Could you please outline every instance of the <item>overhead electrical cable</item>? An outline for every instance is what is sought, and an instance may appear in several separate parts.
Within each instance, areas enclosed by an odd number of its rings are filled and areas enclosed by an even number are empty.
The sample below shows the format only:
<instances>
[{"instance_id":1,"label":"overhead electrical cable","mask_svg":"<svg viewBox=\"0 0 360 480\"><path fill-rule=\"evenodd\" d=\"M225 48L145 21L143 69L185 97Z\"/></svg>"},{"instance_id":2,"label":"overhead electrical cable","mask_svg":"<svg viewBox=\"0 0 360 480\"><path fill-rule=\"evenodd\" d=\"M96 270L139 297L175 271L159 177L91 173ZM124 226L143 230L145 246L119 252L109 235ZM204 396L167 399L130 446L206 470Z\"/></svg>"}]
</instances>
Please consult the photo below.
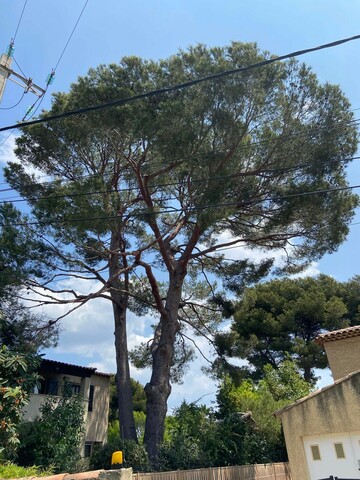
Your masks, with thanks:
<instances>
[{"instance_id":1,"label":"overhead electrical cable","mask_svg":"<svg viewBox=\"0 0 360 480\"><path fill-rule=\"evenodd\" d=\"M13 58L16 64L24 76L26 77L24 73L16 61L13 56L14 47L14 43L19 29L28 0L25 0L17 25L13 38L11 40L10 45L8 48L8 52L7 54ZM24 90L24 91L19 100L19 101L10 107L0 107L0 110L10 110L14 108L20 104L23 99L26 92L26 90ZM0 145L0 147L4 144L11 135L12 131Z\"/></svg>"},{"instance_id":2,"label":"overhead electrical cable","mask_svg":"<svg viewBox=\"0 0 360 480\"><path fill-rule=\"evenodd\" d=\"M81 11L75 24L65 45L56 64L54 68L54 71L56 71L59 64L62 59L64 54L73 35L81 18L88 3L88 0L86 0Z\"/></svg>"},{"instance_id":3,"label":"overhead electrical cable","mask_svg":"<svg viewBox=\"0 0 360 480\"><path fill-rule=\"evenodd\" d=\"M59 119L112 107L119 106L142 99L152 97L187 88L208 81L214 81L232 75L266 66L283 60L300 56L306 54L324 49L331 48L348 42L360 39L360 35L350 37L335 41L315 47L301 50L280 56L275 57L253 64L247 66L221 72L197 79L185 82L171 86L116 100L96 105L85 107L75 110L34 120L13 125L6 126L0 128L0 132L16 128L21 128L36 124L53 121Z\"/></svg>"},{"instance_id":4,"label":"overhead electrical cable","mask_svg":"<svg viewBox=\"0 0 360 480\"><path fill-rule=\"evenodd\" d=\"M53 68L46 81L46 86L45 91L41 97L41 99L36 108L35 108L37 101L31 106L31 114L29 118L30 120L34 116L40 107L43 101L48 89L54 78L59 64L62 59L69 44L74 33L83 14L87 5L89 0L85 0L85 2L81 11L68 38L62 51L54 68ZM23 117L22 122L26 119Z\"/></svg>"},{"instance_id":5,"label":"overhead electrical cable","mask_svg":"<svg viewBox=\"0 0 360 480\"><path fill-rule=\"evenodd\" d=\"M14 56L12 57L17 66L23 75L24 77L29 78L24 72L16 60Z\"/></svg>"},{"instance_id":6,"label":"overhead electrical cable","mask_svg":"<svg viewBox=\"0 0 360 480\"><path fill-rule=\"evenodd\" d=\"M44 99L46 93L55 76L56 70L59 64L63 57L73 35L81 18L88 3L88 0L86 0L81 11L68 38L64 47L57 61L55 68L54 67L46 80L46 87L44 93L30 106L20 122L17 124L19 125L24 122L27 117L29 116L28 120L32 118L36 113L40 107ZM11 43L13 45L24 11L28 0L25 0L25 2L17 28L13 39ZM14 60L16 64L26 78L28 78L24 73L18 63ZM0 147L8 140L9 136L0 144ZM19 102L14 106L16 106L21 102ZM16 128L18 127L14 127L13 132Z\"/></svg>"},{"instance_id":7,"label":"overhead electrical cable","mask_svg":"<svg viewBox=\"0 0 360 480\"><path fill-rule=\"evenodd\" d=\"M269 196L264 198L237 202L229 202L184 208L173 207L158 211L150 210L145 206L143 211L130 212L133 217L142 217L166 214L178 213L186 211L188 213L199 211L204 211L214 209L225 208L230 206L235 207L240 205L242 207L248 205L270 201L277 202L288 199L312 195L327 194L338 192L348 191L360 188L360 185L354 185L352 186L340 187L288 194L280 196ZM102 220L114 220L119 218L119 215L105 215L107 216L93 217L69 218L65 218L49 221L34 221L26 222L0 223L0 227L30 226L35 225L41 226L42 225L50 226L56 224L62 224L70 222L84 222Z\"/></svg>"},{"instance_id":8,"label":"overhead electrical cable","mask_svg":"<svg viewBox=\"0 0 360 480\"><path fill-rule=\"evenodd\" d=\"M0 110L9 110L14 108L20 104L23 99L26 92L24 90L20 98L17 103L16 103L10 107L0 107ZM2 145L1 143L0 147Z\"/></svg>"},{"instance_id":9,"label":"overhead electrical cable","mask_svg":"<svg viewBox=\"0 0 360 480\"><path fill-rule=\"evenodd\" d=\"M0 145L0 149L2 147L13 134L15 130L16 129L11 130L10 132L4 139Z\"/></svg>"},{"instance_id":10,"label":"overhead electrical cable","mask_svg":"<svg viewBox=\"0 0 360 480\"><path fill-rule=\"evenodd\" d=\"M201 184L205 182L218 182L222 180L227 180L245 177L262 177L268 174L279 174L293 171L312 166L316 166L316 162L312 162L276 169L268 169L264 168L261 172L257 172L253 174L245 172L241 172L232 174L217 176L207 177L199 179L191 179L190 184ZM49 200L65 198L75 198L85 196L108 194L119 194L139 191L139 187L126 187L122 188L109 190L89 190L85 192L59 194L40 196L34 196L34 200ZM17 194L16 198L15 196L4 199L0 199L0 204L11 203L21 203L29 201L29 200ZM181 182L177 181L176 182L156 183L149 183L149 188L153 189L174 186L181 186ZM349 158L333 160L333 162L347 162L353 160L359 160L360 156L359 156ZM0 192L17 191L13 188L8 188L6 189L1 189ZM175 196L167 198L161 198L160 201L171 200L176 200ZM23 187L31 189L39 185L30 184ZM45 184L41 184L38 186L42 186Z\"/></svg>"},{"instance_id":11,"label":"overhead electrical cable","mask_svg":"<svg viewBox=\"0 0 360 480\"><path fill-rule=\"evenodd\" d=\"M14 36L12 40L13 44L14 43L19 29L20 24L22 20L23 16L27 3L28 0L25 0L21 14L16 28Z\"/></svg>"}]
</instances>

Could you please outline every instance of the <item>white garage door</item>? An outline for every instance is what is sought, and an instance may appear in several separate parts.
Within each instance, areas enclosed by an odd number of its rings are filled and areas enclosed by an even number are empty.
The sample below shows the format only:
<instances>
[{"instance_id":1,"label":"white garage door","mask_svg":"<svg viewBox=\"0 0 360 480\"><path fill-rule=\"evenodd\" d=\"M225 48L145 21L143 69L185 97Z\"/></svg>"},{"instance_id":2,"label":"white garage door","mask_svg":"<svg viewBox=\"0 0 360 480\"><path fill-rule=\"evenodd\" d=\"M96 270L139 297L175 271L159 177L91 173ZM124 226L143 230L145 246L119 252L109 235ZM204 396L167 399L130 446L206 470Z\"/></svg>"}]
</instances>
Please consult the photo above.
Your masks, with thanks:
<instances>
[{"instance_id":1,"label":"white garage door","mask_svg":"<svg viewBox=\"0 0 360 480\"><path fill-rule=\"evenodd\" d=\"M316 435L303 438L310 478L312 480L320 480L331 476L348 479L360 479L360 432L353 432L349 433L345 433L325 435Z\"/></svg>"}]
</instances>

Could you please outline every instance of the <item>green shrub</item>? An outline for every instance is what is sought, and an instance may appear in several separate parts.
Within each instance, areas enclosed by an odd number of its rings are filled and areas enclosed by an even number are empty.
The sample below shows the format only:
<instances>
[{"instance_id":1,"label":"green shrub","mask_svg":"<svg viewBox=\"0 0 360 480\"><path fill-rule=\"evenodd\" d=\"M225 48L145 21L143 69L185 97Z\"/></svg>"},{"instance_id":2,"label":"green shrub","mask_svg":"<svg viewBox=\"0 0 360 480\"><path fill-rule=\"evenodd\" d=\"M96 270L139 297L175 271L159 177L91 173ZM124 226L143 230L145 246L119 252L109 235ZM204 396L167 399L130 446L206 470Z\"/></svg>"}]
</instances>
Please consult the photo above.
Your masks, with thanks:
<instances>
[{"instance_id":1,"label":"green shrub","mask_svg":"<svg viewBox=\"0 0 360 480\"><path fill-rule=\"evenodd\" d=\"M120 450L125 452L124 457L125 461L123 466L132 468L134 472L149 471L150 469L146 451L144 446L140 445L133 441L126 440L123 445L123 443L119 436L117 440L113 439L104 445L95 445L92 453L90 457L90 470L105 469L111 469L111 458L113 453Z\"/></svg>"},{"instance_id":2,"label":"green shrub","mask_svg":"<svg viewBox=\"0 0 360 480\"><path fill-rule=\"evenodd\" d=\"M40 465L46 468L52 465L55 473L60 473L64 472L73 473L78 471L80 467L80 447L83 439L84 429L84 404L82 399L78 396L71 396L69 392L64 391L62 399L48 397L41 407L41 417L33 422L24 423L21 428L20 437L20 446L18 450L18 463L24 466L34 465Z\"/></svg>"},{"instance_id":3,"label":"green shrub","mask_svg":"<svg viewBox=\"0 0 360 480\"><path fill-rule=\"evenodd\" d=\"M0 452L7 460L13 460L16 456L17 449L19 445L18 430L22 417L22 408L28 403L30 390L37 382L38 376L35 372L40 360L38 356L30 353L24 354L13 352L3 345L0 349Z\"/></svg>"},{"instance_id":4,"label":"green shrub","mask_svg":"<svg viewBox=\"0 0 360 480\"><path fill-rule=\"evenodd\" d=\"M39 467L35 466L27 467L23 467L15 464L11 462L7 462L0 465L0 478L3 479L19 478L26 477L32 477L36 476L39 477L52 475L53 471L50 469L44 470Z\"/></svg>"}]
</instances>

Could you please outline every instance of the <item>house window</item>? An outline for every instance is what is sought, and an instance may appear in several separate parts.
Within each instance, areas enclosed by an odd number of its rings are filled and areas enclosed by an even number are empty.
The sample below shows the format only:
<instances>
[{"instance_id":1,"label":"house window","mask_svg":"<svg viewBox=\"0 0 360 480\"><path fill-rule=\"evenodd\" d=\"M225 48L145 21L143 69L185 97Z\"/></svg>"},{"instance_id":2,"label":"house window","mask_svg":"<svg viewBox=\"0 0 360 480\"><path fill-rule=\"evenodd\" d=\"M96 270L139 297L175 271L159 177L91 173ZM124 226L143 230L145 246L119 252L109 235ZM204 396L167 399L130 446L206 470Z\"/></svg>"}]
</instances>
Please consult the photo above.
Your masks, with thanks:
<instances>
[{"instance_id":1,"label":"house window","mask_svg":"<svg viewBox=\"0 0 360 480\"><path fill-rule=\"evenodd\" d=\"M94 385L90 385L89 393L88 410L89 412L93 411L94 393Z\"/></svg>"},{"instance_id":2,"label":"house window","mask_svg":"<svg viewBox=\"0 0 360 480\"><path fill-rule=\"evenodd\" d=\"M336 451L336 457L339 459L344 459L345 457L345 455L343 445L342 443L334 443L335 453Z\"/></svg>"},{"instance_id":3,"label":"house window","mask_svg":"<svg viewBox=\"0 0 360 480\"><path fill-rule=\"evenodd\" d=\"M40 388L39 392L40 394L53 395L58 395L58 380L54 378L44 378L46 379L40 381Z\"/></svg>"},{"instance_id":4,"label":"house window","mask_svg":"<svg viewBox=\"0 0 360 480\"><path fill-rule=\"evenodd\" d=\"M318 445L312 445L310 446L313 460L316 461L321 460L320 452L319 447Z\"/></svg>"},{"instance_id":5,"label":"house window","mask_svg":"<svg viewBox=\"0 0 360 480\"><path fill-rule=\"evenodd\" d=\"M86 458L90 457L92 450L92 444L91 442L87 442L85 443L84 452L84 457Z\"/></svg>"},{"instance_id":6,"label":"house window","mask_svg":"<svg viewBox=\"0 0 360 480\"><path fill-rule=\"evenodd\" d=\"M80 393L80 385L78 384L73 384L75 383L71 384L71 391L72 395L79 395Z\"/></svg>"}]
</instances>

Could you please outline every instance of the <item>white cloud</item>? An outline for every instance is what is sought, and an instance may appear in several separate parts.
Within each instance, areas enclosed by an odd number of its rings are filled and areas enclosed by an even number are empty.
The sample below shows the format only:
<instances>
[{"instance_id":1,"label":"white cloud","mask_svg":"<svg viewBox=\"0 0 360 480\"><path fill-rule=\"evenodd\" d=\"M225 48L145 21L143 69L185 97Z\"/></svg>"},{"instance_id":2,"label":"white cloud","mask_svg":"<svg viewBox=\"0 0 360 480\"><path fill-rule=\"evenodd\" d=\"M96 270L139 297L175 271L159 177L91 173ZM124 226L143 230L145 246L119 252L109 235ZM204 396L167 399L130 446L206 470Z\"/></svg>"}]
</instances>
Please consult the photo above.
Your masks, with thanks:
<instances>
[{"instance_id":1,"label":"white cloud","mask_svg":"<svg viewBox=\"0 0 360 480\"><path fill-rule=\"evenodd\" d=\"M319 275L321 272L319 268L318 269L319 263L314 261L309 264L309 265L305 270L297 274L291 276L292 278L296 278L313 277Z\"/></svg>"},{"instance_id":2,"label":"white cloud","mask_svg":"<svg viewBox=\"0 0 360 480\"><path fill-rule=\"evenodd\" d=\"M2 144L0 147L0 164L5 164L10 161L17 161L15 154L14 155L15 141L16 135L12 133L11 133L9 137L9 133L6 132L0 135L0 144Z\"/></svg>"},{"instance_id":3,"label":"white cloud","mask_svg":"<svg viewBox=\"0 0 360 480\"><path fill-rule=\"evenodd\" d=\"M283 249L268 250L257 248L250 248L240 244L228 247L219 250L219 252L225 254L226 259L235 260L243 260L248 259L254 262L259 262L268 258L274 258L274 267L281 267L284 263L286 259L286 256ZM306 269L300 273L292 276L293 278L319 275L318 262L313 261ZM217 237L218 239L217 244L222 245L236 239L228 231L224 231Z\"/></svg>"},{"instance_id":4,"label":"white cloud","mask_svg":"<svg viewBox=\"0 0 360 480\"><path fill-rule=\"evenodd\" d=\"M15 141L18 135L11 132L11 133L6 132L0 136L0 164L6 165L8 162L21 163L19 159L15 156L14 150L16 146ZM40 178L44 181L50 177L44 175L44 173L37 169L32 167L26 166L25 171L30 174L33 174Z\"/></svg>"}]
</instances>

